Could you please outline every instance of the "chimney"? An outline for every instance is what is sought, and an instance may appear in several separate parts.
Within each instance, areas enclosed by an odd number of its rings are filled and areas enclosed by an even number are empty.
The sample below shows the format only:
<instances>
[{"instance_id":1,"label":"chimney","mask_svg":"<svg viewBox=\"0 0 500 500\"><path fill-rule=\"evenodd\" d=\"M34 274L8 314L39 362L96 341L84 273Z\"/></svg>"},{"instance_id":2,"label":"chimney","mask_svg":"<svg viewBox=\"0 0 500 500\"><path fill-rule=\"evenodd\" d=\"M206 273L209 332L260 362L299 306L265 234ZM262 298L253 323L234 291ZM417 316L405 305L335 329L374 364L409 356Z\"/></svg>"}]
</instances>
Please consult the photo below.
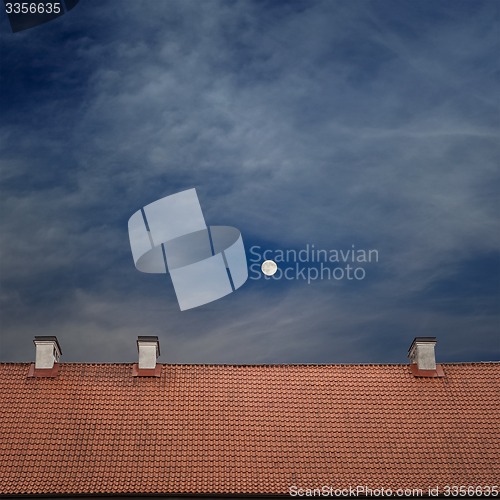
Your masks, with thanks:
<instances>
[{"instance_id":1,"label":"chimney","mask_svg":"<svg viewBox=\"0 0 500 500\"><path fill-rule=\"evenodd\" d=\"M411 364L416 364L419 371L420 370L436 370L435 349L436 337L415 337L409 349L408 355Z\"/></svg>"},{"instance_id":2,"label":"chimney","mask_svg":"<svg viewBox=\"0 0 500 500\"><path fill-rule=\"evenodd\" d=\"M34 341L33 341L36 347L35 369L52 369L55 363L58 363L62 352L56 336L35 336Z\"/></svg>"},{"instance_id":3,"label":"chimney","mask_svg":"<svg viewBox=\"0 0 500 500\"><path fill-rule=\"evenodd\" d=\"M139 370L146 369L156 369L156 361L160 353L159 341L157 336L139 336L137 342L138 349L139 355L139 361L138 366Z\"/></svg>"}]
</instances>

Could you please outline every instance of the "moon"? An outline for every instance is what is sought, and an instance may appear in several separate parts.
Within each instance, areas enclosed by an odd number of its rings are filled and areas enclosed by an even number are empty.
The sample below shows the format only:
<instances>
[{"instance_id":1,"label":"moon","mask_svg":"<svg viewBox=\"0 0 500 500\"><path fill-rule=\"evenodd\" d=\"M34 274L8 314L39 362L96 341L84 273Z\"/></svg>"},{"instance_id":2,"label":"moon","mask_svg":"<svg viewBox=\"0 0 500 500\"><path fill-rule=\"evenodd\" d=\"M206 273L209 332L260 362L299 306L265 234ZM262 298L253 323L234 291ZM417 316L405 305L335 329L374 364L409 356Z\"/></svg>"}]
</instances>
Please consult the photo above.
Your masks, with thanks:
<instances>
[{"instance_id":1,"label":"moon","mask_svg":"<svg viewBox=\"0 0 500 500\"><path fill-rule=\"evenodd\" d=\"M272 260L267 260L262 263L261 267L262 273L268 276L271 276L275 274L277 270L277 264Z\"/></svg>"}]
</instances>

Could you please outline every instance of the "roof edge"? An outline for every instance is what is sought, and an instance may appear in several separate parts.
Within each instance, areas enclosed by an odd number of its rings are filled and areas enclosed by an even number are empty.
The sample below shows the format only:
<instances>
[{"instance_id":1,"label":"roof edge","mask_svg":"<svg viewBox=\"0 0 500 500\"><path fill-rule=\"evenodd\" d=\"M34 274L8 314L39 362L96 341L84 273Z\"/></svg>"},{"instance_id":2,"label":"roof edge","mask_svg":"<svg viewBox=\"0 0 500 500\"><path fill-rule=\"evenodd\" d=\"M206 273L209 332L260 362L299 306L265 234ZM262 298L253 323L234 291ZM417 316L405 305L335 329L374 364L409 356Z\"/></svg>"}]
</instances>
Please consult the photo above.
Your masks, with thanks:
<instances>
[{"instance_id":1,"label":"roof edge","mask_svg":"<svg viewBox=\"0 0 500 500\"><path fill-rule=\"evenodd\" d=\"M162 366L210 366L243 367L274 367L303 366L392 366L400 366L404 367L409 366L409 363L240 363L156 363ZM127 366L131 367L137 363L131 362L59 362L59 366L71 365L88 366ZM459 365L500 364L500 360L496 361L477 361L455 362L440 362L439 364L444 366ZM33 362L18 362L0 361L0 365L8 365L29 366Z\"/></svg>"}]
</instances>

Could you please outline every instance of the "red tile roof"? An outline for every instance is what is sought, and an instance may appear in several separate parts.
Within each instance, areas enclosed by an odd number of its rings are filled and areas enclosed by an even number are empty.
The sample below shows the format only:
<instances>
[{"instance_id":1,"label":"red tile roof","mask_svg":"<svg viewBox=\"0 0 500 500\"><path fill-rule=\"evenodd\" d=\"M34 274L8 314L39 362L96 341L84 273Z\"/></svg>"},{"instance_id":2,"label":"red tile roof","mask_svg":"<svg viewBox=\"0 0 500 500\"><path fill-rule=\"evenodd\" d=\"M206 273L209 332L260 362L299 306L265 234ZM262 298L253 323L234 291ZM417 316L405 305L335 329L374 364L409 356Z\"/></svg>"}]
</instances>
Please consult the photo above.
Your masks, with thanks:
<instances>
[{"instance_id":1,"label":"red tile roof","mask_svg":"<svg viewBox=\"0 0 500 500\"><path fill-rule=\"evenodd\" d=\"M438 485L493 486L500 477L500 363L445 364L443 378L424 378L412 376L409 365L162 365L161 378L132 377L132 364L60 364L57 378L28 378L29 364L0 364L0 494L208 493L289 493L289 486L309 488L367 485L372 488L426 488Z\"/></svg>"}]
</instances>

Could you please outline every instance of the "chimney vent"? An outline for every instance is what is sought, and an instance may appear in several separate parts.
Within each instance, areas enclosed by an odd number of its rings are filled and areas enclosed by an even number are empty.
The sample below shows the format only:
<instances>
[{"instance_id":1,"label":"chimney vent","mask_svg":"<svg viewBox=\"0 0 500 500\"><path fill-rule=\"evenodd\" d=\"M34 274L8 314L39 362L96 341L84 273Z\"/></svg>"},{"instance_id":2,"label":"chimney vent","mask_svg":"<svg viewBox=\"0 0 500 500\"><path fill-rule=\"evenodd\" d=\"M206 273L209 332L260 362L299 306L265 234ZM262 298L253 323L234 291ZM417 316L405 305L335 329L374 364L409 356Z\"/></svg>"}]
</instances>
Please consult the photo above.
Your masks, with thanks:
<instances>
[{"instance_id":1,"label":"chimney vent","mask_svg":"<svg viewBox=\"0 0 500 500\"><path fill-rule=\"evenodd\" d=\"M138 349L139 355L139 360L138 367L140 370L145 369L156 369L156 361L160 354L159 340L157 336L139 336L137 342Z\"/></svg>"},{"instance_id":2,"label":"chimney vent","mask_svg":"<svg viewBox=\"0 0 500 500\"><path fill-rule=\"evenodd\" d=\"M437 343L436 337L415 337L409 349L408 355L411 364L416 364L419 371L420 370L436 370L435 349L436 341Z\"/></svg>"},{"instance_id":3,"label":"chimney vent","mask_svg":"<svg viewBox=\"0 0 500 500\"><path fill-rule=\"evenodd\" d=\"M36 348L35 365L35 369L52 369L55 363L58 363L62 352L56 336L35 336L34 343Z\"/></svg>"}]
</instances>

